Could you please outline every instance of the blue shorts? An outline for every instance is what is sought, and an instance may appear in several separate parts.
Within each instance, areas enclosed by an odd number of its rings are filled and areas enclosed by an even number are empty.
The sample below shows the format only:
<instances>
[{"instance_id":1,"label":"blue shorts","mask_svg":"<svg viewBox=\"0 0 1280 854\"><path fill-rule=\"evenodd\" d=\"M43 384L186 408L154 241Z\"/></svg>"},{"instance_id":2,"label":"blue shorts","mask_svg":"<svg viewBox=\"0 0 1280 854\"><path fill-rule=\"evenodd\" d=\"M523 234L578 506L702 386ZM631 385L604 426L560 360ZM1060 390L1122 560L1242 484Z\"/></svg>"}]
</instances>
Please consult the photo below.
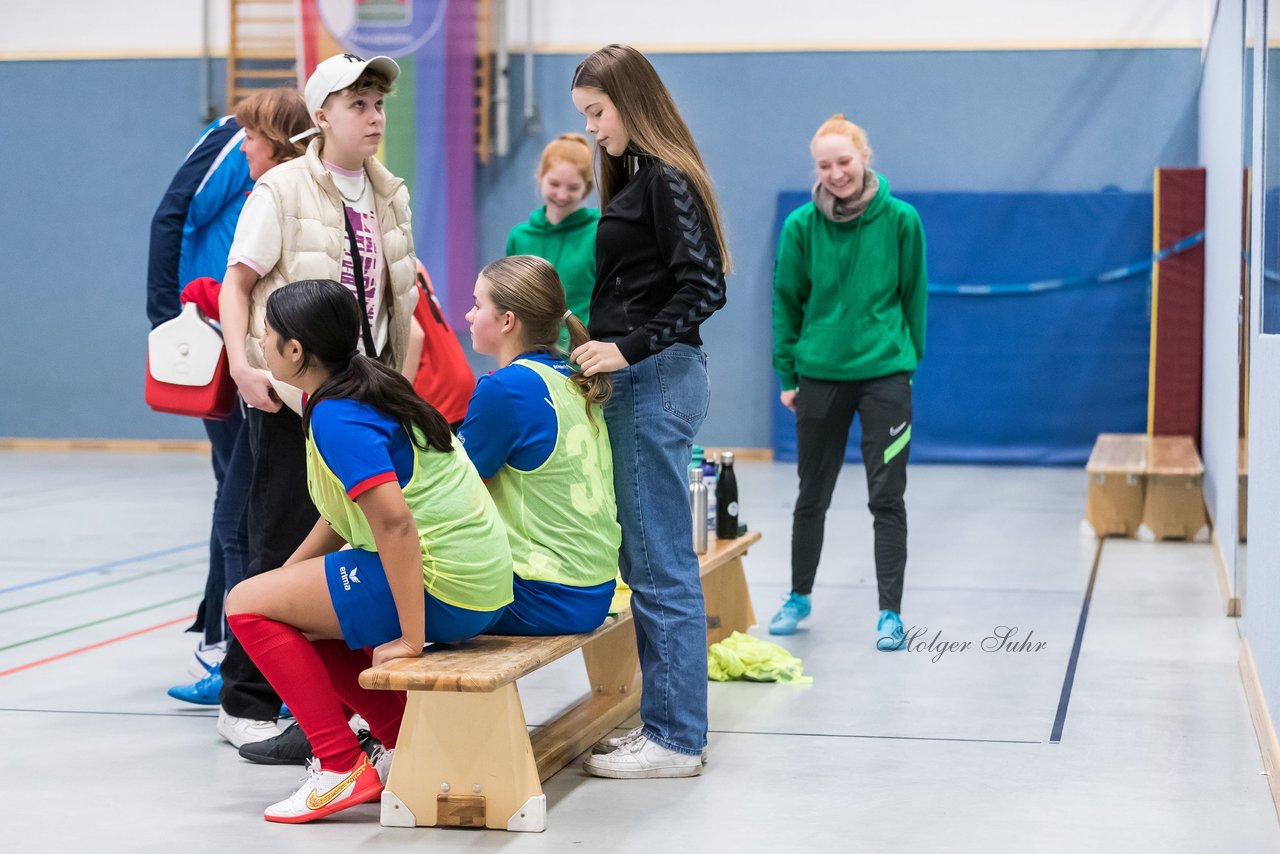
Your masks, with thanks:
<instances>
[{"instance_id":1,"label":"blue shorts","mask_svg":"<svg viewBox=\"0 0 1280 854\"><path fill-rule=\"evenodd\" d=\"M355 548L327 554L325 558L325 573L331 600L338 618L344 641L353 649L377 646L402 636L399 615L378 553ZM487 631L502 615L503 609L480 611L463 608L443 602L424 590L425 616L425 639L427 643L456 643Z\"/></svg>"},{"instance_id":2,"label":"blue shorts","mask_svg":"<svg viewBox=\"0 0 1280 854\"><path fill-rule=\"evenodd\" d=\"M509 604L496 624L489 630L491 634L510 635L533 635L540 636L592 632L606 620L616 587L616 579L590 587L577 587L551 582L529 581L516 575L513 579L514 601Z\"/></svg>"}]
</instances>

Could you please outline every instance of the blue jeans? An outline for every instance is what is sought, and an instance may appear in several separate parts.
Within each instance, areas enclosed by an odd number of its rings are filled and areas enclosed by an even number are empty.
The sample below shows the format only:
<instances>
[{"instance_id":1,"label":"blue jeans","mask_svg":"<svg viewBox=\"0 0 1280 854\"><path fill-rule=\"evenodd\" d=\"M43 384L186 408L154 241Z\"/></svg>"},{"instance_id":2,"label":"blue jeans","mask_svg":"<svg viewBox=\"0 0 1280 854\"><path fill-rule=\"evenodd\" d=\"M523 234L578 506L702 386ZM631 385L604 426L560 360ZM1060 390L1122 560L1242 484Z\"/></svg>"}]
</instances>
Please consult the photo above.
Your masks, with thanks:
<instances>
[{"instance_id":1,"label":"blue jeans","mask_svg":"<svg viewBox=\"0 0 1280 854\"><path fill-rule=\"evenodd\" d=\"M706 617L697 556L693 550L687 474L693 439L707 412L710 396L705 356L700 348L677 343L652 357L613 373L613 396L604 408L613 452L615 490L622 535L619 565L623 580L632 588L631 605L642 674L641 717L645 736L666 748L686 754L699 754L707 743L707 690Z\"/></svg>"},{"instance_id":2,"label":"blue jeans","mask_svg":"<svg viewBox=\"0 0 1280 854\"><path fill-rule=\"evenodd\" d=\"M210 560L204 596L193 630L203 630L206 645L225 641L223 602L226 593L243 574L242 568L247 548L247 531L245 524L251 458L242 405L238 399L235 407L225 419L203 421L211 446L211 460L215 476L216 488L210 540Z\"/></svg>"}]
</instances>

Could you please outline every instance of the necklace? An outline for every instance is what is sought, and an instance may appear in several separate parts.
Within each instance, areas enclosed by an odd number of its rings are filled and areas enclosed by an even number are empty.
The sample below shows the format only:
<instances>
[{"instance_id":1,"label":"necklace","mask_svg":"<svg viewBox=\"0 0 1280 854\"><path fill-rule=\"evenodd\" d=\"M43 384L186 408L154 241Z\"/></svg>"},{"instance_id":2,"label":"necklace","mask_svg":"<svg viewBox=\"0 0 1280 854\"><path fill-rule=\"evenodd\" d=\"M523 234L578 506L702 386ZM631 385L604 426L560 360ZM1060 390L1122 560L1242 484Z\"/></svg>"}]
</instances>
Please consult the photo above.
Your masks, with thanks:
<instances>
[{"instance_id":1,"label":"necklace","mask_svg":"<svg viewBox=\"0 0 1280 854\"><path fill-rule=\"evenodd\" d=\"M357 204L363 196L365 191L365 183L367 178L366 174L362 172L361 177L361 187L360 191L355 198L346 197L336 179L334 181L334 187L338 190L339 194L348 204Z\"/></svg>"}]
</instances>

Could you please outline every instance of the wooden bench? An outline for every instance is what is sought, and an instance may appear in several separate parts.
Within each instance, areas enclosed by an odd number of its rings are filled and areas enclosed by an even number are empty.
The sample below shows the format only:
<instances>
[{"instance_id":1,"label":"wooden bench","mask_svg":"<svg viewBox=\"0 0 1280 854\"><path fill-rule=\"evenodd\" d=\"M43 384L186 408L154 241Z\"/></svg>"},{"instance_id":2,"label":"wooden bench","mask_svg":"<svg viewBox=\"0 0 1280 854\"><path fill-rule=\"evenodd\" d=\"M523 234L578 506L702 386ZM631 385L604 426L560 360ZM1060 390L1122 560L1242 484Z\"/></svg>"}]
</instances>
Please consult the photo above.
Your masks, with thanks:
<instances>
[{"instance_id":1,"label":"wooden bench","mask_svg":"<svg viewBox=\"0 0 1280 854\"><path fill-rule=\"evenodd\" d=\"M1209 541L1209 525L1203 497L1203 464L1191 438L1184 436L1150 436L1146 484L1142 522L1137 533L1138 539L1151 540L1178 539L1200 542Z\"/></svg>"},{"instance_id":2,"label":"wooden bench","mask_svg":"<svg viewBox=\"0 0 1280 854\"><path fill-rule=\"evenodd\" d=\"M1101 537L1112 535L1132 536L1142 522L1145 492L1145 476L1147 467L1148 437L1144 434L1099 434L1086 466L1089 483L1084 523L1092 529L1086 532Z\"/></svg>"},{"instance_id":3,"label":"wooden bench","mask_svg":"<svg viewBox=\"0 0 1280 854\"><path fill-rule=\"evenodd\" d=\"M432 648L419 658L399 660L364 671L359 681L365 688L408 691L408 703L390 773L381 800L381 823L385 826L470 826L522 831L544 831L547 803L540 784L639 711L640 677L630 610L624 608L593 633L542 638L482 636L460 646ZM759 541L761 534L753 532L734 540L710 542L708 553L700 556L700 569L707 606L708 643L719 640L734 631L745 631L755 620L741 560L749 547ZM577 649L582 649L591 691L531 734L528 729L515 681Z\"/></svg>"}]
</instances>

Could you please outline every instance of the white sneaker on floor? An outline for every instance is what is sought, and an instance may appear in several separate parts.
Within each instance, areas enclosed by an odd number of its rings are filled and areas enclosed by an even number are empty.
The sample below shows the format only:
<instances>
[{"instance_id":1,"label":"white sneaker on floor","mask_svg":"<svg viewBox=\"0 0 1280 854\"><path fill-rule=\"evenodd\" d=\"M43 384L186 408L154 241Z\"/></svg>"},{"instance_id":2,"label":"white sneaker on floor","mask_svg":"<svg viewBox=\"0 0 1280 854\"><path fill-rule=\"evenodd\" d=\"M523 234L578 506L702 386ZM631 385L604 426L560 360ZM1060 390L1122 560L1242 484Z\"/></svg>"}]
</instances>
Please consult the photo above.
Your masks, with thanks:
<instances>
[{"instance_id":1,"label":"white sneaker on floor","mask_svg":"<svg viewBox=\"0 0 1280 854\"><path fill-rule=\"evenodd\" d=\"M595 776L618 779L638 779L692 777L702 774L702 759L697 755L683 754L663 747L641 735L611 752L590 756L584 763L584 770Z\"/></svg>"},{"instance_id":2,"label":"white sneaker on floor","mask_svg":"<svg viewBox=\"0 0 1280 854\"><path fill-rule=\"evenodd\" d=\"M222 662L226 654L226 641L208 645L201 641L197 645L192 657L186 668L187 673L196 679L203 679L218 665Z\"/></svg>"},{"instance_id":3,"label":"white sneaker on floor","mask_svg":"<svg viewBox=\"0 0 1280 854\"><path fill-rule=\"evenodd\" d=\"M327 816L350 807L378 799L383 787L365 755L361 754L358 764L346 773L322 770L318 762L313 759L308 764L308 775L301 787L291 796L266 808L263 815L267 821L289 823L303 823Z\"/></svg>"},{"instance_id":4,"label":"white sneaker on floor","mask_svg":"<svg viewBox=\"0 0 1280 854\"><path fill-rule=\"evenodd\" d=\"M620 736L604 738L594 744L590 750L593 755L605 754L610 753L634 741L642 736L643 726L639 726ZM704 748L701 754L701 764L706 765L708 761L708 749Z\"/></svg>"},{"instance_id":5,"label":"white sneaker on floor","mask_svg":"<svg viewBox=\"0 0 1280 854\"><path fill-rule=\"evenodd\" d=\"M237 748L249 743L254 743L273 738L280 734L280 730L276 721L260 721L232 716L220 707L217 723L217 732L227 741Z\"/></svg>"}]
</instances>

